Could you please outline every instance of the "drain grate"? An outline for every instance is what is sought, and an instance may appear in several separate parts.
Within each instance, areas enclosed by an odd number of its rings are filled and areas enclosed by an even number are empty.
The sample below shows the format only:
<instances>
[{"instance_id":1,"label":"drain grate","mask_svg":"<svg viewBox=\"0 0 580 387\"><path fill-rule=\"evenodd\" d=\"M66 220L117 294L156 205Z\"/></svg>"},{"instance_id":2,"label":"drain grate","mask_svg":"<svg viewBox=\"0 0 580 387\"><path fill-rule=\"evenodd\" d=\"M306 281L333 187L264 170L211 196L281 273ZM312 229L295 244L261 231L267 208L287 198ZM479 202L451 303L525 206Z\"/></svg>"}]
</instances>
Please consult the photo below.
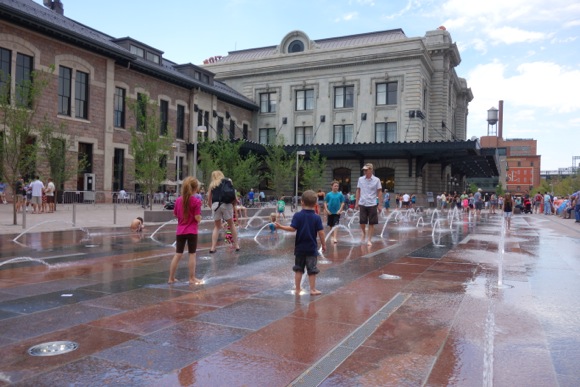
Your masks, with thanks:
<instances>
[{"instance_id":1,"label":"drain grate","mask_svg":"<svg viewBox=\"0 0 580 387\"><path fill-rule=\"evenodd\" d=\"M290 386L318 386L352 354L377 328L411 296L408 294L398 294L333 349L292 382Z\"/></svg>"},{"instance_id":2,"label":"drain grate","mask_svg":"<svg viewBox=\"0 0 580 387\"><path fill-rule=\"evenodd\" d=\"M62 354L70 352L75 350L78 348L78 344L74 342L68 341L57 341L51 342L43 343L36 345L28 349L29 355L34 356L53 356Z\"/></svg>"}]
</instances>

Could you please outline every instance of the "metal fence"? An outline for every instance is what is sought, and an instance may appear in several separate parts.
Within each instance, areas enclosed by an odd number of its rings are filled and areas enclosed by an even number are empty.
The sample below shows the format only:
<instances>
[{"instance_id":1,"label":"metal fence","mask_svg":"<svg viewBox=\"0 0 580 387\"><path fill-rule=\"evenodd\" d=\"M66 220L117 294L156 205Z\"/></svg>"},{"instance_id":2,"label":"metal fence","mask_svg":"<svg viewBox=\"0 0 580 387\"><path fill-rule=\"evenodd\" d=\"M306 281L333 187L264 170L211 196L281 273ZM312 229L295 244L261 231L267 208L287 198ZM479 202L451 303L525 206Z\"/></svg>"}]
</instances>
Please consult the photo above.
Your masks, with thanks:
<instances>
[{"instance_id":1,"label":"metal fence","mask_svg":"<svg viewBox=\"0 0 580 387\"><path fill-rule=\"evenodd\" d=\"M128 192L106 191L74 191L63 191L62 195L59 199L59 203L64 204L70 204L74 203L85 204L102 204L111 203L128 204L149 205L149 195L139 192ZM175 200L175 195L166 195L163 193L155 193L152 198L154 204L162 204L169 200Z\"/></svg>"}]
</instances>

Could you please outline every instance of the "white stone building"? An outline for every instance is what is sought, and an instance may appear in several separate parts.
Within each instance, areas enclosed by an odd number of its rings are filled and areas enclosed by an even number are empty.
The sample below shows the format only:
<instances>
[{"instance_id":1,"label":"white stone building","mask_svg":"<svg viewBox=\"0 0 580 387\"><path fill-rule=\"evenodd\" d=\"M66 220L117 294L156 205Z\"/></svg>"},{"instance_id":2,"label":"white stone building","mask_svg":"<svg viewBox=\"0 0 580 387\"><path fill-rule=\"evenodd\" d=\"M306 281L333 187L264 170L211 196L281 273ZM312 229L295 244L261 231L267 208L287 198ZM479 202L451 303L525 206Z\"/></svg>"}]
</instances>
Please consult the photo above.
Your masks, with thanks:
<instances>
[{"instance_id":1,"label":"white stone building","mask_svg":"<svg viewBox=\"0 0 580 387\"><path fill-rule=\"evenodd\" d=\"M260 110L255 116L248 139L260 143L271 143L277 135L282 135L289 149L309 150L318 149L328 160L328 181L336 179L341 182L343 191L354 191L361 168L367 161L372 163L384 186L392 191L422 194L452 190L464 190L464 177L489 176L497 172L495 156L482 151L477 140L466 140L468 104L474 97L464 78L459 77L455 70L461 60L457 47L444 27L427 32L424 37L409 38L399 29L312 41L303 31L291 31L275 46L235 51L217 61L204 65L218 79L260 105Z\"/></svg>"}]
</instances>

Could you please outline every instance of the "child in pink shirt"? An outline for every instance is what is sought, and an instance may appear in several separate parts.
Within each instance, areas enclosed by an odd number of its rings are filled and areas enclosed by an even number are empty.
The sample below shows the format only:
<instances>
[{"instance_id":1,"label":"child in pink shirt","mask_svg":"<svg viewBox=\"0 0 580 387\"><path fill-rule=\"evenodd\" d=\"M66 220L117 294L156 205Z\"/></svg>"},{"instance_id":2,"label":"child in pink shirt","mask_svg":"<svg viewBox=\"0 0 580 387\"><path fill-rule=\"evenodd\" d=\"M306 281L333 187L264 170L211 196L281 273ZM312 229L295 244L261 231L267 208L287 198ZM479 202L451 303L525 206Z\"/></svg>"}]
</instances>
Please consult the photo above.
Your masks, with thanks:
<instances>
[{"instance_id":1,"label":"child in pink shirt","mask_svg":"<svg viewBox=\"0 0 580 387\"><path fill-rule=\"evenodd\" d=\"M189 267L189 284L200 284L201 280L195 278L197 240L198 234L198 225L201 220L201 202L195 195L199 188L199 183L197 179L192 177L187 177L183 182L181 196L176 200L174 208L174 214L177 218L178 222L176 234L176 252L171 262L169 275L168 284L172 284L176 282L175 274L180 260L183 254L186 242L188 246L189 258L188 269Z\"/></svg>"}]
</instances>

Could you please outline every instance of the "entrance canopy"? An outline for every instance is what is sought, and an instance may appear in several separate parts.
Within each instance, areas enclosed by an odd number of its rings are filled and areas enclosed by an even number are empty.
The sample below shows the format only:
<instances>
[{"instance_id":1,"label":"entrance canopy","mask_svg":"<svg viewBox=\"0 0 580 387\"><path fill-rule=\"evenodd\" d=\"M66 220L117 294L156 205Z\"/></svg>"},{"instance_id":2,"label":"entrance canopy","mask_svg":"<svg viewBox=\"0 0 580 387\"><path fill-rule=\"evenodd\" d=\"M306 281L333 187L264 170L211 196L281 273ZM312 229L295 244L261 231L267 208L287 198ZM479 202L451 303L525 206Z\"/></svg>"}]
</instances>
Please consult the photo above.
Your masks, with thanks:
<instances>
[{"instance_id":1,"label":"entrance canopy","mask_svg":"<svg viewBox=\"0 0 580 387\"><path fill-rule=\"evenodd\" d=\"M368 159L407 159L409 163L409 176L412 176L413 161L416 160L415 167L415 176L422 176L423 167L428 164L440 164L442 168L451 166L453 174L457 174L470 178L480 177L485 178L499 176L497 150L493 148L481 148L478 140L468 140L464 141L440 141L418 142L374 143L338 144L286 145L285 150L290 153L296 150L302 150L308 153L317 150L321 155L329 160L359 160L361 168ZM244 154L250 152L265 155L266 151L263 145L249 141L245 141L241 149Z\"/></svg>"},{"instance_id":2,"label":"entrance canopy","mask_svg":"<svg viewBox=\"0 0 580 387\"><path fill-rule=\"evenodd\" d=\"M478 140L468 140L466 141L403 142L389 143L328 144L306 145L295 146L291 145L284 147L289 151L296 149L303 150L307 152L317 150L329 160L360 160L361 168L368 159L408 159L410 168L408 175L412 176L412 161L416 158L416 176L421 176L423 167L429 163L440 164L444 167L450 165L453 172L468 177L491 177L499 175L497 165L496 148L480 148Z\"/></svg>"}]
</instances>

